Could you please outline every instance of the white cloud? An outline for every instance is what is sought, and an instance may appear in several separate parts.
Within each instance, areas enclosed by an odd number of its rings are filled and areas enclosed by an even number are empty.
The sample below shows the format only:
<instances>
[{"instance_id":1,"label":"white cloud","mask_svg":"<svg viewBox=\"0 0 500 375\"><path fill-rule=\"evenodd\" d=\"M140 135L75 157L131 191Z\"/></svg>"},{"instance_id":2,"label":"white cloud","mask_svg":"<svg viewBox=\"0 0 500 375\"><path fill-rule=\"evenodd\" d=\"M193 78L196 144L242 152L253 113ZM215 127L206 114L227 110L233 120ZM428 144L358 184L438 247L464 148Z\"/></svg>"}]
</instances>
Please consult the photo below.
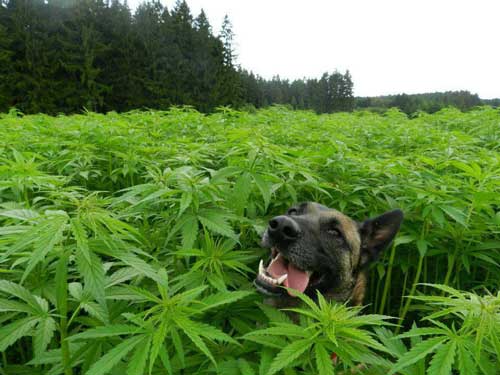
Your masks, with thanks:
<instances>
[{"instance_id":1,"label":"white cloud","mask_svg":"<svg viewBox=\"0 0 500 375\"><path fill-rule=\"evenodd\" d=\"M278 74L284 78L318 77L325 71L349 69L353 77L356 95L367 96L401 93L414 93L466 89L485 98L500 97L500 0L488 0L465 1L459 0L352 0L348 1L328 0L187 0L192 12L196 16L201 8L205 10L214 30L219 31L223 17L227 13L232 21L236 38L236 48L240 65L266 78ZM129 5L134 8L141 0L129 0ZM170 10L176 1L164 0Z\"/></svg>"}]
</instances>

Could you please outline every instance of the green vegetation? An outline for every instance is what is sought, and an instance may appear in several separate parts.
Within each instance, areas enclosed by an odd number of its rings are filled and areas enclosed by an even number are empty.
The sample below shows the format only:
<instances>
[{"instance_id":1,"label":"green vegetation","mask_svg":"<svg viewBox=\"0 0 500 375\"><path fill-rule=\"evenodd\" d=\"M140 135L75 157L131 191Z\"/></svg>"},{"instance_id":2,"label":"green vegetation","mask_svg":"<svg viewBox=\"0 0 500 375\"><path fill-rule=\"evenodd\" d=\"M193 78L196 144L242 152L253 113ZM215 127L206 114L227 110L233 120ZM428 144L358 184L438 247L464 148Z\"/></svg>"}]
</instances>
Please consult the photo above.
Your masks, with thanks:
<instances>
[{"instance_id":1,"label":"green vegetation","mask_svg":"<svg viewBox=\"0 0 500 375\"><path fill-rule=\"evenodd\" d=\"M132 13L124 1L110 0L0 0L0 108L0 112L15 107L26 113L79 113L84 109L97 112L124 111L139 108L165 109L172 105L191 105L204 112L209 112L222 105L242 106L248 104L258 107L267 106L274 103L287 103L299 108L310 108L320 112L344 111L353 109L353 84L349 72L325 74L319 79L297 80L291 83L278 78L267 80L240 69L235 60L232 25L226 16L218 34L214 32L203 9L198 16L193 16L186 1L178 0L172 9L167 9L158 1L146 1Z\"/></svg>"},{"instance_id":2,"label":"green vegetation","mask_svg":"<svg viewBox=\"0 0 500 375\"><path fill-rule=\"evenodd\" d=\"M500 110L484 107L465 113L449 108L430 115L422 113L412 119L394 109L384 115L362 112L322 115L276 107L249 113L224 108L206 116L186 107L159 111L58 116L22 115L14 110L0 117L0 374L246 374L334 374L352 369L369 374L499 374L500 347L500 251ZM267 256L267 250L259 248L259 237L268 219L296 202L311 200L336 208L360 220L399 206L406 214L400 235L371 270L365 309L354 308L317 298L317 303L302 295L303 306L295 308L296 320L279 310L266 306L252 285L259 259Z\"/></svg>"}]
</instances>

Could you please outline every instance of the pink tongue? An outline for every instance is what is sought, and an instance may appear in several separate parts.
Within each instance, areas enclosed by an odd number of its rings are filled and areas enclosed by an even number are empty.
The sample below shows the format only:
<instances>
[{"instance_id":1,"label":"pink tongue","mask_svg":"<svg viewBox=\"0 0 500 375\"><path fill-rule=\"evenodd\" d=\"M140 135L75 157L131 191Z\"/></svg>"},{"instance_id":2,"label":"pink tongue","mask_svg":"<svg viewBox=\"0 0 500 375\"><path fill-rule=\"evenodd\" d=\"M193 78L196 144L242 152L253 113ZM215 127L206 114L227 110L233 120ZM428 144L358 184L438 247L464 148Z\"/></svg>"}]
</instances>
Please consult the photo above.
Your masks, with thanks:
<instances>
[{"instance_id":1,"label":"pink tongue","mask_svg":"<svg viewBox=\"0 0 500 375\"><path fill-rule=\"evenodd\" d=\"M288 265L285 265L285 261L281 254L278 255L271 263L268 267L267 271L272 277L277 278L285 274L288 274L288 278L283 282L286 287L295 289L303 293L307 287L309 280L309 276L306 272L301 270L297 268L289 262ZM293 296L293 294L289 292L289 295Z\"/></svg>"}]
</instances>

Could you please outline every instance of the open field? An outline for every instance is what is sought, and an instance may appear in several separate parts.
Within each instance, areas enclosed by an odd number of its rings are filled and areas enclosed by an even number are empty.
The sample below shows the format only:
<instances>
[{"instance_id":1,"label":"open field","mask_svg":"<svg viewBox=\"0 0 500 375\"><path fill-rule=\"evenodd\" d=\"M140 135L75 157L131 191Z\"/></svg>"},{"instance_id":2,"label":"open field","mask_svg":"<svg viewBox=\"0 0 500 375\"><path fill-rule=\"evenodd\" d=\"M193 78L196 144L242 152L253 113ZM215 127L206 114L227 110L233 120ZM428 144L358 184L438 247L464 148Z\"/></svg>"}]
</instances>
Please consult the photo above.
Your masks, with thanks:
<instances>
[{"instance_id":1,"label":"open field","mask_svg":"<svg viewBox=\"0 0 500 375\"><path fill-rule=\"evenodd\" d=\"M233 374L333 374L361 363L369 365L368 374L433 374L500 374L500 264L500 110L483 107L464 114L452 108L410 119L394 109L383 115L362 112L321 115L276 107L249 114L224 108L210 116L188 109L173 109L167 112L133 112L52 117L44 115L20 116L14 111L0 118L0 374L185 374L208 373ZM286 315L264 305L252 285L259 259L267 257L267 250L259 249L259 237L269 219L297 202L312 200L336 208L359 220L399 207L405 212L405 220L395 243L371 269L366 309L359 316L356 310L320 300L319 307L304 297L307 307L300 312L300 322L292 322ZM340 359L334 368L330 356L334 351Z\"/></svg>"}]
</instances>

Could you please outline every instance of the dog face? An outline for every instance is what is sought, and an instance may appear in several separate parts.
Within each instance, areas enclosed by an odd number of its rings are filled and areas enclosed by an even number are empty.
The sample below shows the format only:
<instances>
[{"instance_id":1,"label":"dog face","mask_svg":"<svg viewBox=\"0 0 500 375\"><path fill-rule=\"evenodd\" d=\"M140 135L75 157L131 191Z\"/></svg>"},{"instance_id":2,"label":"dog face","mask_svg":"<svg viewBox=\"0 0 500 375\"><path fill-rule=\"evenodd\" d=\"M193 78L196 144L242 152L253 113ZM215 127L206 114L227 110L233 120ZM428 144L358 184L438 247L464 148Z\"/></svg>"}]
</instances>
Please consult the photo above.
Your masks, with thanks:
<instances>
[{"instance_id":1,"label":"dog face","mask_svg":"<svg viewBox=\"0 0 500 375\"><path fill-rule=\"evenodd\" d=\"M357 303L361 303L366 283L365 270L370 261L375 260L383 249L389 245L399 229L403 216L402 210L391 211L372 219L361 222L357 222L338 211L316 203L308 202L290 208L285 215L272 218L262 238L262 245L271 250L271 256L267 266L260 262L258 275L254 283L259 292L281 299L293 298L293 291L287 291L283 286L314 296L318 290L325 296L342 302L350 299Z\"/></svg>"}]
</instances>

